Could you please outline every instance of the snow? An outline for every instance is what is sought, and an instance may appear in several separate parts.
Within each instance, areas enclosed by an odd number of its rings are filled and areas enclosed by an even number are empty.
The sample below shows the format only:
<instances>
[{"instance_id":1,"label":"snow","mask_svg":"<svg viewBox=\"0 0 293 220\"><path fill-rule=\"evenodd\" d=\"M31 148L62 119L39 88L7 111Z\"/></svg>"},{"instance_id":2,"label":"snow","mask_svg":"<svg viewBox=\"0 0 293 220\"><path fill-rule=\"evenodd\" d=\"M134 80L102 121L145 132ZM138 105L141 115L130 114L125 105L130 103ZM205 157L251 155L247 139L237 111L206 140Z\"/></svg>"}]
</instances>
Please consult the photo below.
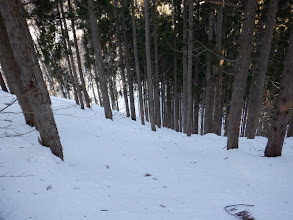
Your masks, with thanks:
<instances>
[{"instance_id":1,"label":"snow","mask_svg":"<svg viewBox=\"0 0 293 220\"><path fill-rule=\"evenodd\" d=\"M152 133L150 125L140 126L140 120L132 121L123 114L115 111L113 121L105 119L103 108L94 105L91 109L82 110L72 101L52 97L52 106L64 150L64 163L52 154L49 148L41 146L38 141L38 132L26 125L17 102L0 113L0 177L0 196L0 220L14 220L33 219L42 220L121 219L133 220L166 219L232 220L236 218L225 211L225 206L237 204L249 204L253 206L238 211L248 210L257 219L276 220L274 219L293 220L293 138L286 138L282 157L272 158L262 157L267 139L260 136L251 141L241 137L238 150L225 150L226 138L210 134L204 136L194 135L187 137L170 129L162 128ZM15 98L7 93L0 91L0 110Z\"/></svg>"}]
</instances>

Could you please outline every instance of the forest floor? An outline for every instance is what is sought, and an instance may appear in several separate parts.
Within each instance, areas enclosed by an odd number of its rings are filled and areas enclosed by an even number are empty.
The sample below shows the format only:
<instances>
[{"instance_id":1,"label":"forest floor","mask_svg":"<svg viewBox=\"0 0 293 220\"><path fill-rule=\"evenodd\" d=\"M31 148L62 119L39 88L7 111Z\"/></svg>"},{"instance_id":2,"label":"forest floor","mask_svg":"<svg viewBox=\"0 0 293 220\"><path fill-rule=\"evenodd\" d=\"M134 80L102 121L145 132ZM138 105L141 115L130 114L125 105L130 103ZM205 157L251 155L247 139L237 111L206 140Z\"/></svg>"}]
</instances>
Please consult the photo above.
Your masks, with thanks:
<instances>
[{"instance_id":1,"label":"forest floor","mask_svg":"<svg viewBox=\"0 0 293 220\"><path fill-rule=\"evenodd\" d=\"M210 134L204 136L196 135L189 137L165 128L152 132L149 125L145 126L140 125L140 120L132 121L123 114L115 111L113 121L105 119L103 108L94 105L91 109L82 110L72 101L52 97L52 106L64 150L64 163L52 154L49 148L41 146L38 141L38 132L26 125L17 102L0 113L0 220L24 220L28 219L45 220L80 220L84 219L139 220L183 220L187 219L198 220L230 220L237 219L224 210L227 205L246 204L255 206L237 206L233 213L248 210L256 220L293 220L293 138L286 138L282 157L272 158L263 157L267 139L261 136L251 141L240 137L239 150L225 150L226 138ZM0 91L0 110L15 98L9 94Z\"/></svg>"}]
</instances>

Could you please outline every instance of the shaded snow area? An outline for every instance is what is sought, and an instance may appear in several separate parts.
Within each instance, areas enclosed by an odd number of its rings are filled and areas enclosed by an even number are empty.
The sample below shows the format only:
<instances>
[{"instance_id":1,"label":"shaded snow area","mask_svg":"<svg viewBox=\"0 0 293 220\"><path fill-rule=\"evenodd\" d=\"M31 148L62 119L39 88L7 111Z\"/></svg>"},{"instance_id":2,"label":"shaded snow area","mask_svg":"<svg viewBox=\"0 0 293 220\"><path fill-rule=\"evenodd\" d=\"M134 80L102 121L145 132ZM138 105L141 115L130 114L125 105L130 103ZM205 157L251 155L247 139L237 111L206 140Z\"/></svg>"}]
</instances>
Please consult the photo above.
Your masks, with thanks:
<instances>
[{"instance_id":1,"label":"shaded snow area","mask_svg":"<svg viewBox=\"0 0 293 220\"><path fill-rule=\"evenodd\" d=\"M165 128L152 132L149 124L145 126L140 125L140 120L132 121L123 114L115 111L113 121L105 119L103 108L94 105L92 109L82 110L72 101L52 97L52 106L64 150L64 163L52 154L49 148L41 146L38 141L38 132L26 125L17 102L0 113L0 189L0 220L23 220L27 219L44 220L79 220L86 219L95 220L99 219L119 220L182 220L186 219L199 220L230 220L237 219L224 210L227 205L242 204L254 205L253 207L237 206L238 211L248 210L256 220L293 220L293 138L286 138L282 157L274 158L264 158L263 154L267 139L262 137L251 140L240 138L240 149L226 151L226 138L210 134L204 136L194 135L190 138ZM0 96L0 110L15 98L1 91Z\"/></svg>"}]
</instances>

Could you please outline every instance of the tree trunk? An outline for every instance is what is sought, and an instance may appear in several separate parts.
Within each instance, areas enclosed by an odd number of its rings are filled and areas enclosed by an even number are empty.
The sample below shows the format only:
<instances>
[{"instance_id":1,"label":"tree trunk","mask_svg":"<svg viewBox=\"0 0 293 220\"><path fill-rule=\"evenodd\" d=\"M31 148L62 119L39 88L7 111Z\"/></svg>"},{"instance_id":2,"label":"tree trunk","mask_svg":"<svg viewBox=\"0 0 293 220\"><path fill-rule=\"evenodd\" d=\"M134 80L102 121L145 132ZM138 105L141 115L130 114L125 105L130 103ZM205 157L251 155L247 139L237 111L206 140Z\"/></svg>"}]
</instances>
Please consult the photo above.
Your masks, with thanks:
<instances>
[{"instance_id":1,"label":"tree trunk","mask_svg":"<svg viewBox=\"0 0 293 220\"><path fill-rule=\"evenodd\" d=\"M51 103L49 95L42 77L42 73L36 57L33 43L24 15L24 11L20 0L0 0L0 10L7 32L16 63L19 69L21 75L21 79L23 82L26 89L25 93L31 93L28 97L30 103L33 108L34 118L41 137L42 144L50 148L53 154L59 157L63 160L63 152L53 114L50 105Z\"/></svg>"},{"instance_id":2,"label":"tree trunk","mask_svg":"<svg viewBox=\"0 0 293 220\"><path fill-rule=\"evenodd\" d=\"M213 96L213 89L211 65L211 55L208 51L207 56L207 63L206 78L205 97L205 106L204 125L204 134L210 133L213 132ZM210 45L213 39L214 15L214 6L210 4L209 21L208 40Z\"/></svg>"},{"instance_id":3,"label":"tree trunk","mask_svg":"<svg viewBox=\"0 0 293 220\"><path fill-rule=\"evenodd\" d=\"M124 0L121 0L122 16L123 34L124 39L125 55L126 66L128 82L129 90L130 102L131 118L132 120L136 120L136 115L134 102L133 85L133 80L131 71L129 57L130 59L129 51L128 38L126 30L125 12L124 5Z\"/></svg>"},{"instance_id":4,"label":"tree trunk","mask_svg":"<svg viewBox=\"0 0 293 220\"><path fill-rule=\"evenodd\" d=\"M17 96L18 102L21 108L25 118L26 124L30 125L32 127L36 125L35 122L34 116L31 104L29 101L28 96L31 95L24 92L26 89L22 81L21 80L21 74L18 67L14 57L12 49L10 45L9 38L5 27L3 21L1 14L0 15L0 63L3 70L6 74L7 81L10 81L10 85L9 86L14 88L15 95Z\"/></svg>"},{"instance_id":5,"label":"tree trunk","mask_svg":"<svg viewBox=\"0 0 293 220\"><path fill-rule=\"evenodd\" d=\"M218 6L217 11L217 15L216 46L216 53L221 54L221 58L218 65L215 80L215 101L214 122L214 131L217 135L221 136L222 119L223 107L223 69L224 59L225 49L223 45L222 44L222 38L225 39L226 37L226 22L227 16L226 9L223 13L223 6L222 4ZM221 4L224 0L220 0Z\"/></svg>"},{"instance_id":6,"label":"tree trunk","mask_svg":"<svg viewBox=\"0 0 293 220\"><path fill-rule=\"evenodd\" d=\"M96 21L96 18L94 8L94 4L93 0L88 0L89 12L89 17L91 29L93 46L94 48L96 67L97 65L99 75L99 79L101 87L101 92L102 94L104 107L105 117L112 120L112 113L108 94L108 90L106 80L105 70L104 65L102 59L102 55L100 47L100 39L98 31L98 25Z\"/></svg>"},{"instance_id":7,"label":"tree trunk","mask_svg":"<svg viewBox=\"0 0 293 220\"><path fill-rule=\"evenodd\" d=\"M139 64L138 51L137 46L137 42L136 23L135 18L134 5L133 0L131 0L132 16L132 25L133 37L134 55L135 61L135 65L137 80L138 87L139 99L140 113L141 121L142 125L145 125L144 116L144 111L143 102L142 91L141 78Z\"/></svg>"},{"instance_id":8,"label":"tree trunk","mask_svg":"<svg viewBox=\"0 0 293 220\"><path fill-rule=\"evenodd\" d=\"M159 80L159 68L158 63L159 65L158 47L158 43L157 24L157 14L156 1L153 1L153 17L154 35L154 43L155 61L155 74L154 87L154 91L155 113L155 117L156 123L159 128L161 127L161 120L160 101Z\"/></svg>"},{"instance_id":9,"label":"tree trunk","mask_svg":"<svg viewBox=\"0 0 293 220\"><path fill-rule=\"evenodd\" d=\"M287 134L287 137L293 137L293 113L289 122Z\"/></svg>"},{"instance_id":10,"label":"tree trunk","mask_svg":"<svg viewBox=\"0 0 293 220\"><path fill-rule=\"evenodd\" d=\"M69 10L70 13L72 17L71 18L71 24L74 40L75 49L76 53L77 62L78 64L79 74L81 82L82 88L84 95L87 107L90 108L90 99L88 93L86 89L86 85L85 83L84 76L82 68L80 54L77 40L75 28L75 23L74 18L73 11L70 0L68 0Z\"/></svg>"},{"instance_id":11,"label":"tree trunk","mask_svg":"<svg viewBox=\"0 0 293 220\"><path fill-rule=\"evenodd\" d=\"M77 93L79 100L80 106L81 104L81 109L84 109L84 105L82 95L79 84L76 71L75 63L73 58L72 51L70 44L70 40L69 38L67 26L65 18L65 14L63 8L63 4L61 0L60 4L60 8L62 16L62 19L64 27L64 31L65 39L67 43L67 47L71 64L73 76L77 91ZM59 9L57 5L57 9L59 12ZM61 21L60 23L61 27L62 27ZM58 13L59 15L61 14L59 13ZM59 19L61 19L60 16Z\"/></svg>"},{"instance_id":12,"label":"tree trunk","mask_svg":"<svg viewBox=\"0 0 293 220\"><path fill-rule=\"evenodd\" d=\"M270 0L269 5L267 18L265 26L265 31L262 42L259 59L258 68L256 72L255 71L256 77L256 81L252 85L248 106L247 134L247 138L251 139L255 138L256 131L259 118L262 106L263 96L264 87L266 74L269 62L269 58L271 46L272 41L276 15L278 4L278 0Z\"/></svg>"},{"instance_id":13,"label":"tree trunk","mask_svg":"<svg viewBox=\"0 0 293 220\"><path fill-rule=\"evenodd\" d=\"M3 91L8 92L8 90L6 86L3 78L1 72L0 73L0 85Z\"/></svg>"},{"instance_id":14,"label":"tree trunk","mask_svg":"<svg viewBox=\"0 0 293 220\"><path fill-rule=\"evenodd\" d=\"M188 91L187 96L188 94L187 119L187 136L191 136L192 130L192 123L193 119L192 115L193 109L192 88L193 81L192 78L192 64L193 56L192 58L193 41L192 43L193 37L193 0L190 0L188 1L189 5L189 20L188 39L188 74L187 81Z\"/></svg>"},{"instance_id":15,"label":"tree trunk","mask_svg":"<svg viewBox=\"0 0 293 220\"><path fill-rule=\"evenodd\" d=\"M116 18L115 24L116 28L115 31L115 35L117 44L116 47L118 48L119 54L119 63L121 75L123 91L123 93L125 104L126 113L127 117L130 117L129 105L128 100L128 95L126 86L126 82L124 70L123 61L123 56L121 42L120 34L121 30L119 23L119 13L118 4L117 0L114 0L115 10L115 20Z\"/></svg>"},{"instance_id":16,"label":"tree trunk","mask_svg":"<svg viewBox=\"0 0 293 220\"><path fill-rule=\"evenodd\" d=\"M269 134L268 141L265 152L265 157L270 157L281 156L283 144L288 122L290 117L290 112L292 108L293 98L293 39L293 29L291 30L290 43L289 48L288 48L283 70L281 83L280 86L280 91L277 97L275 104L274 112L270 128L271 129ZM291 23L291 29L293 26Z\"/></svg>"},{"instance_id":17,"label":"tree trunk","mask_svg":"<svg viewBox=\"0 0 293 220\"><path fill-rule=\"evenodd\" d=\"M188 4L188 0L184 0L183 19L183 45L184 43L183 52L183 62L182 60L183 66L183 94L182 101L183 101L182 105L183 111L183 132L186 133L187 133L187 119L188 101L188 97L187 74L188 76L187 69L187 45L187 18Z\"/></svg>"},{"instance_id":18,"label":"tree trunk","mask_svg":"<svg viewBox=\"0 0 293 220\"><path fill-rule=\"evenodd\" d=\"M236 65L234 83L231 102L230 106L230 110L228 130L228 134L227 149L238 148L239 130L242 109L243 103L244 93L246 85L248 69L249 69L251 51L252 45L252 41L255 24L255 20L257 4L257 1L253 0L248 0L245 10L244 15L242 31L241 36L241 43L239 53L239 57Z\"/></svg>"},{"instance_id":19,"label":"tree trunk","mask_svg":"<svg viewBox=\"0 0 293 220\"><path fill-rule=\"evenodd\" d=\"M149 0L144 0L145 8L144 6L145 12L145 38L146 50L147 70L148 88L149 108L150 115L151 127L152 131L156 131L155 123L154 110L153 88L152 77L151 57L150 46L150 42L149 23L149 8L148 3L149 5Z\"/></svg>"}]
</instances>

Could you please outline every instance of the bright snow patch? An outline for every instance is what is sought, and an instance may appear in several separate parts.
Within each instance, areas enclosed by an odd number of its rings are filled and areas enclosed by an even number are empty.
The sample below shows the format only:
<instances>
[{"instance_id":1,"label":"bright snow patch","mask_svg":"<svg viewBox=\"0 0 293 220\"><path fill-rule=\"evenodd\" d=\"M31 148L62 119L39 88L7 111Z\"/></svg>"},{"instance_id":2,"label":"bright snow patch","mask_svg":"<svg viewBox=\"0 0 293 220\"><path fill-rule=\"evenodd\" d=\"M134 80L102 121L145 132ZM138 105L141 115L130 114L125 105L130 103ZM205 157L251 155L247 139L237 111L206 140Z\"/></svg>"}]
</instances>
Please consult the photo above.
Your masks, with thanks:
<instances>
[{"instance_id":1,"label":"bright snow patch","mask_svg":"<svg viewBox=\"0 0 293 220\"><path fill-rule=\"evenodd\" d=\"M27 219L46 220L72 220L91 219L160 220L164 219L221 220L236 219L225 211L225 206L241 203L255 205L249 209L256 220L293 220L293 138L286 138L282 157L274 158L264 158L263 153L267 139L259 137L254 140L240 139L239 150L225 150L226 138L210 134L204 136L194 135L190 138L165 128L152 132L149 125L145 126L140 125L140 120L132 121L119 112L114 112L114 121L104 119L104 109L94 105L92 109L82 110L72 101L52 97L53 108L64 151L64 163L52 154L49 149L40 145L37 138L39 133L25 124L20 108L17 103L0 113L0 177L0 195L0 220L23 220ZM12 100L13 96L0 91L0 110ZM6 137L11 135L16 137Z\"/></svg>"}]
</instances>

